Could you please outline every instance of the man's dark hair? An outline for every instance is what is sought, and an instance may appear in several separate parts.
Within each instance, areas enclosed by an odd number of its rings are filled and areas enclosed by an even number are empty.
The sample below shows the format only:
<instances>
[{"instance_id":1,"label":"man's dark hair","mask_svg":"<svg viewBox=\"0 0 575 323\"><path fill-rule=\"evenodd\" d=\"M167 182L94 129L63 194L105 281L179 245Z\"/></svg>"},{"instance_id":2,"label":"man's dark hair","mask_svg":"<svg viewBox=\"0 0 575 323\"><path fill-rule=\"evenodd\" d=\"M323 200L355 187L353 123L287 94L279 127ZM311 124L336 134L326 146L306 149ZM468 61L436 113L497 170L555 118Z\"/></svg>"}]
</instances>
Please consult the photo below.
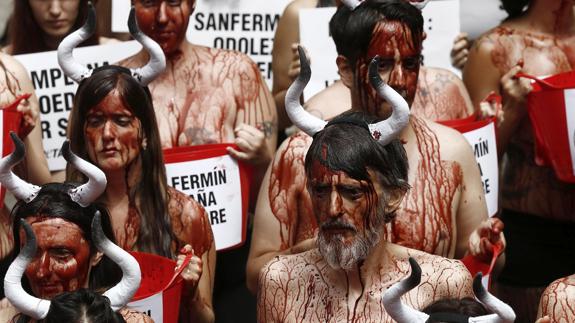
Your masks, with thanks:
<instances>
[{"instance_id":1,"label":"man's dark hair","mask_svg":"<svg viewBox=\"0 0 575 323\"><path fill-rule=\"evenodd\" d=\"M426 307L423 312L431 316L425 323L459 322L462 321L468 322L468 317L475 317L490 314L490 313L481 303L474 299L469 297L467 297L460 299L443 299L435 302Z\"/></svg>"},{"instance_id":2,"label":"man's dark hair","mask_svg":"<svg viewBox=\"0 0 575 323\"><path fill-rule=\"evenodd\" d=\"M405 150L400 141L395 139L387 145L383 145L374 139L368 129L367 124L374 123L379 120L362 112L348 111L338 116L328 123L324 129L316 134L305 158L305 171L308 178L312 177L312 164L317 161L332 171L342 171L352 178L357 180L370 181L368 168L377 172L382 185L386 188L393 190L398 189L406 190L410 187L407 182L408 170L408 162Z\"/></svg>"},{"instance_id":3,"label":"man's dark hair","mask_svg":"<svg viewBox=\"0 0 575 323\"><path fill-rule=\"evenodd\" d=\"M81 289L71 292L65 292L54 297L51 301L49 312L43 322L46 323L58 323L62 322L75 323L124 323L125 321L121 315L113 311L108 298L88 289Z\"/></svg>"},{"instance_id":4,"label":"man's dark hair","mask_svg":"<svg viewBox=\"0 0 575 323\"><path fill-rule=\"evenodd\" d=\"M377 24L382 21L397 21L406 25L411 32L413 39L413 44L421 50L422 37L423 33L423 18L419 9L416 8L407 1L403 0L367 0L363 2L353 11L344 5L340 6L330 21L330 33L335 43L338 54L347 58L352 67L354 67L358 59L366 54L372 37L373 31Z\"/></svg>"}]
</instances>

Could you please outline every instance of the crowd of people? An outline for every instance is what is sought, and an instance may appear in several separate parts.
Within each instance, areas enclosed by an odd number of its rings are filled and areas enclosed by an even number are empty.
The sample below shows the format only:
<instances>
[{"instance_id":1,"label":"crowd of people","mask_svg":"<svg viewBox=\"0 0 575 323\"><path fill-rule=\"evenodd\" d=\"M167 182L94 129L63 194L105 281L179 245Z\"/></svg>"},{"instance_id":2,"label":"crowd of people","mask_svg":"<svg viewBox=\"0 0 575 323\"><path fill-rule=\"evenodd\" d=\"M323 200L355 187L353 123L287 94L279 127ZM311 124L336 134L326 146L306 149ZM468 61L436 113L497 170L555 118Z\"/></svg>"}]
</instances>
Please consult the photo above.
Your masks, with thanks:
<instances>
[{"instance_id":1,"label":"crowd of people","mask_svg":"<svg viewBox=\"0 0 575 323\"><path fill-rule=\"evenodd\" d=\"M128 25L131 37L143 45L141 52L113 64L90 68L72 54L75 47L118 42L100 35L96 23L100 14L89 0L14 0L0 54L0 110L17 112L22 118L13 133L1 126L0 185L8 193L0 213L0 322L152 322L152 318L129 304L146 277L132 252L150 253L172 260L182 280L178 322L575 322L575 184L558 179L552 167L541 163L527 103L534 84L522 74L541 78L571 71L575 61L575 2L571 0L499 0L508 17L473 40L461 33L446 51L463 76L435 66L426 66L422 52L426 37L422 12L429 0L291 0L278 22L272 54L273 86L269 89L255 62L243 52L197 45L185 36L198 0L133 0ZM197 200L169 186L164 156L167 149L227 143L227 155L250 168L246 242L229 250L216 250L216 240L206 208ZM37 53L56 50L61 70L78 85L67 123L67 140L60 151L68 163L65 173L51 173L43 148L39 104L30 76L14 55ZM328 28L338 54L333 64L341 79L304 101L302 95L313 71L313 62L300 44L299 10L318 7L336 7ZM461 133L441 123L468 118L494 120L500 171L499 208L494 216L489 216L481 172L472 147ZM470 262L491 266L488 292Z\"/></svg>"}]
</instances>

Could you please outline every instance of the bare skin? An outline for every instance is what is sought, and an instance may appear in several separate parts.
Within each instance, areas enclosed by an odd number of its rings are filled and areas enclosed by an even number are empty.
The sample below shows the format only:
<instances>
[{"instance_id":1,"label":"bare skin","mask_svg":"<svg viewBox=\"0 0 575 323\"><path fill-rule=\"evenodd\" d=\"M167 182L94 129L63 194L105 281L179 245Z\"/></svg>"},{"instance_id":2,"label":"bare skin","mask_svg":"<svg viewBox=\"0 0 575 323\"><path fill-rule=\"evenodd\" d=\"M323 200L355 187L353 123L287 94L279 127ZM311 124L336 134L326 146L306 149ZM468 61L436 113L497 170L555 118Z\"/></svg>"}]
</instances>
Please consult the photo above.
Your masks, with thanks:
<instances>
[{"instance_id":1,"label":"bare skin","mask_svg":"<svg viewBox=\"0 0 575 323\"><path fill-rule=\"evenodd\" d=\"M540 300L537 317L548 316L551 320L551 322L562 323L566 323L575 321L575 308L573 304L575 304L575 274L567 277L559 279L550 284L544 292Z\"/></svg>"},{"instance_id":2,"label":"bare skin","mask_svg":"<svg viewBox=\"0 0 575 323\"><path fill-rule=\"evenodd\" d=\"M160 44L166 56L167 64L165 72L148 85L151 91L163 148L218 143L236 143L240 150L229 148L228 152L236 159L255 165L252 186L258 188L265 168L271 160L275 151L277 136L276 109L271 95L254 62L242 53L194 45L186 40L185 35L190 15L195 9L195 0L171 1L158 1L150 5L139 0L134 2L138 21L143 31ZM143 51L119 64L130 67L141 66L148 60L148 53ZM257 188L251 196L255 200Z\"/></svg>"},{"instance_id":3,"label":"bare skin","mask_svg":"<svg viewBox=\"0 0 575 323\"><path fill-rule=\"evenodd\" d=\"M487 212L476 161L466 140L456 131L412 115L408 126L401 132L399 137L405 146L409 162L408 182L412 186L399 208L396 219L386 226L384 232L386 240L408 247L447 257L461 258L467 253L470 234L479 234L476 230L482 222L487 221ZM257 288L257 279L260 269L276 255L297 253L311 248L317 224L310 215L310 198L305 188L306 183L303 160L312 138L299 134L286 140L278 150L276 158L268 170L259 195L254 224L254 232L247 266L248 286L254 292ZM367 53L368 58L377 55L388 58L386 65L380 68L382 77L410 103L414 101L419 68L419 64L409 60L419 54L413 45L407 45L411 38L402 36L408 32L398 23L394 22L388 25L381 23L381 34L373 37L373 53ZM342 55L337 60L343 84L351 88L352 108L386 119L390 112L390 107L377 96L367 80L367 59L357 63L355 73Z\"/></svg>"},{"instance_id":4,"label":"bare skin","mask_svg":"<svg viewBox=\"0 0 575 323\"><path fill-rule=\"evenodd\" d=\"M575 19L573 13L572 1L545 1L533 0L525 16L506 22L482 36L471 51L464 72L464 81L469 90L475 109L479 110L479 103L489 92L494 91L503 95L503 115L498 125L498 150L507 154L507 162L502 165L502 207L516 211L552 219L575 222L573 210L575 206L575 186L559 182L550 167L542 167L535 165L531 124L526 112L526 94L531 90L527 80L523 79L516 80L511 76L520 71L537 76L549 75L572 70L575 65L575 57L572 52L575 47Z\"/></svg>"},{"instance_id":5,"label":"bare skin","mask_svg":"<svg viewBox=\"0 0 575 323\"><path fill-rule=\"evenodd\" d=\"M462 81L453 73L445 69L428 67L421 67L420 69L416 94L415 99L411 107L411 114L430 120L450 120L464 118L473 113L473 107L466 89ZM307 100L304 106L311 113L327 120L331 119L337 115L348 110L351 105L351 98L349 89L339 80Z\"/></svg>"},{"instance_id":6,"label":"bare skin","mask_svg":"<svg viewBox=\"0 0 575 323\"><path fill-rule=\"evenodd\" d=\"M433 302L447 297L458 298L472 295L470 274L459 261L451 260L395 245L382 241L372 249L369 258L350 271L335 270L328 266L316 248L297 255L276 257L263 268L259 277L261 287L258 296L258 320L264 322L394 322L385 312L381 299L383 293L392 285L408 275L409 269L408 257L413 257L421 264L422 276L419 287L409 292L403 301L416 309L422 309Z\"/></svg>"},{"instance_id":7,"label":"bare skin","mask_svg":"<svg viewBox=\"0 0 575 323\"><path fill-rule=\"evenodd\" d=\"M142 313L126 308L121 308L119 312L127 323L138 323L142 322L146 323L150 323L154 322L150 317ZM10 306L0 310L0 321L5 322L16 322L20 314L14 307ZM36 322L36 320L31 320L31 322Z\"/></svg>"},{"instance_id":8,"label":"bare skin","mask_svg":"<svg viewBox=\"0 0 575 323\"><path fill-rule=\"evenodd\" d=\"M22 95L27 94L32 94L27 100L22 100L16 109L21 112L23 117L20 128L18 131L26 146L26 157L14 170L19 176L32 183L37 185L41 185L50 182L50 175L42 144L41 131L40 127L36 127L39 122L39 109L38 100L35 94L33 86L27 72L21 64L10 56L0 52L0 107L5 107L13 103ZM13 243L10 220L8 211L3 206L0 212L0 260L12 249Z\"/></svg>"}]
</instances>

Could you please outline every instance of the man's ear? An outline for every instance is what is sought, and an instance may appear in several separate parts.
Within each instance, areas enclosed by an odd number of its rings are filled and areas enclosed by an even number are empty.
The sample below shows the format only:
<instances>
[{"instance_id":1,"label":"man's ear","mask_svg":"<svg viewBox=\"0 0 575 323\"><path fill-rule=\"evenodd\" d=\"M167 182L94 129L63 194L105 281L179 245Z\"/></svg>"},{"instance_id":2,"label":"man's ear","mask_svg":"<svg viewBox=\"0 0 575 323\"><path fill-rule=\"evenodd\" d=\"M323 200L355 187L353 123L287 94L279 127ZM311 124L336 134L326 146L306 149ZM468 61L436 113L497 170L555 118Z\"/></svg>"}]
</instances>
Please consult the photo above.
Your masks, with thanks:
<instances>
[{"instance_id":1,"label":"man's ear","mask_svg":"<svg viewBox=\"0 0 575 323\"><path fill-rule=\"evenodd\" d=\"M391 190L387 192L388 198L386 209L387 212L391 212L397 210L399 207L405 195L406 195L407 189L398 188L398 189Z\"/></svg>"},{"instance_id":2,"label":"man's ear","mask_svg":"<svg viewBox=\"0 0 575 323\"><path fill-rule=\"evenodd\" d=\"M427 35L425 31L423 31L422 34L422 41L426 39L427 37Z\"/></svg>"},{"instance_id":3,"label":"man's ear","mask_svg":"<svg viewBox=\"0 0 575 323\"><path fill-rule=\"evenodd\" d=\"M341 55L338 55L336 59L336 63L338 67L338 71L341 80L344 85L349 88L352 88L353 84L353 70L347 58Z\"/></svg>"},{"instance_id":4,"label":"man's ear","mask_svg":"<svg viewBox=\"0 0 575 323\"><path fill-rule=\"evenodd\" d=\"M90 263L91 267L93 267L97 265L101 260L104 254L102 252L98 251L93 255L91 256Z\"/></svg>"}]
</instances>

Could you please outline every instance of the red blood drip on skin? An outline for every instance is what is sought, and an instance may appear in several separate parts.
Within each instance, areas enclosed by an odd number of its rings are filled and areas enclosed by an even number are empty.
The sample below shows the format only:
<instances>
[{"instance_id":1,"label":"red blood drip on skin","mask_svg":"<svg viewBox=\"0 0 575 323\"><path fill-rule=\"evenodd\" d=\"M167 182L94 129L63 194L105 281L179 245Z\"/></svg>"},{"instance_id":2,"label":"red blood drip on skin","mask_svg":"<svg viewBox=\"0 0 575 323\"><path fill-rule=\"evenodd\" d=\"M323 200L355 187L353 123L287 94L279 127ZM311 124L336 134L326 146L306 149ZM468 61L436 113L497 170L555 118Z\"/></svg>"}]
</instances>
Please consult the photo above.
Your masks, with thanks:
<instances>
[{"instance_id":1,"label":"red blood drip on skin","mask_svg":"<svg viewBox=\"0 0 575 323\"><path fill-rule=\"evenodd\" d=\"M439 142L434 132L419 118L412 116L410 121L416 137L419 156L419 161L415 178L411 183L411 189L403 200L400 208L397 212L397 216L386 230L387 240L408 247L447 257L452 249L453 239L452 205L455 192L462 186L462 172L461 167L457 162L441 160Z\"/></svg>"},{"instance_id":2,"label":"red blood drip on skin","mask_svg":"<svg viewBox=\"0 0 575 323\"><path fill-rule=\"evenodd\" d=\"M572 275L555 281L549 285L541 297L540 305L541 315L549 315L552 322L571 322L575 321L575 275Z\"/></svg>"},{"instance_id":3,"label":"red blood drip on skin","mask_svg":"<svg viewBox=\"0 0 575 323\"><path fill-rule=\"evenodd\" d=\"M468 113L466 108L467 104L455 82L455 77L446 71L438 70L430 70L425 68L421 68L419 74L418 85L414 101L410 110L412 114L426 118L430 120L449 120L467 117Z\"/></svg>"}]
</instances>

